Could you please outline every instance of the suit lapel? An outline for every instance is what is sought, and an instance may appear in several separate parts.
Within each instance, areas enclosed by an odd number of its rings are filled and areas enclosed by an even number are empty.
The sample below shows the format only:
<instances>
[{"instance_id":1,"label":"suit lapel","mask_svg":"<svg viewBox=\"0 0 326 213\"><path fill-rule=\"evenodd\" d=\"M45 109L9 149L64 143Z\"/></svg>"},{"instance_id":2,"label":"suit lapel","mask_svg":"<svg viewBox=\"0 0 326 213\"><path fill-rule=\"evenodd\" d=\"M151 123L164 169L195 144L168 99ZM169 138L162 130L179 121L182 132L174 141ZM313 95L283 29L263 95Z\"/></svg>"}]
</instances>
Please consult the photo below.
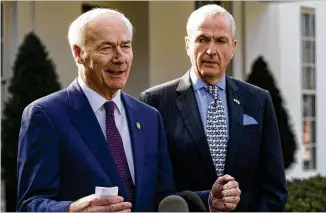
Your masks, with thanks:
<instances>
[{"instance_id":1,"label":"suit lapel","mask_svg":"<svg viewBox=\"0 0 326 213\"><path fill-rule=\"evenodd\" d=\"M225 173L227 174L231 174L235 162L235 158L238 146L239 141L241 141L242 130L243 110L244 102L241 96L240 97L240 92L237 86L232 78L228 77L227 78L227 97L229 117L229 138L227 152Z\"/></svg>"},{"instance_id":2,"label":"suit lapel","mask_svg":"<svg viewBox=\"0 0 326 213\"><path fill-rule=\"evenodd\" d=\"M122 100L124 104L126 112L131 141L132 145L134 162L135 166L135 184L136 194L135 198L136 200L136 204L138 203L137 200L141 198L141 189L142 189L147 186L143 186L142 179L143 175L144 157L144 150L146 138L145 133L143 129L144 127L143 125L144 123L141 116L138 111L135 107L134 100L126 94L121 92L122 96ZM138 121L139 125L139 129L135 127ZM135 206L134 209L136 208Z\"/></svg>"},{"instance_id":3,"label":"suit lapel","mask_svg":"<svg viewBox=\"0 0 326 213\"><path fill-rule=\"evenodd\" d=\"M81 89L76 79L67 89L68 93L68 97L71 109L72 119L73 124L82 136L83 140L89 148L104 170L110 179L113 184L119 186L119 189L123 188L122 182L119 176L117 168L110 151L100 126L94 113L89 103L87 98Z\"/></svg>"},{"instance_id":4,"label":"suit lapel","mask_svg":"<svg viewBox=\"0 0 326 213\"><path fill-rule=\"evenodd\" d=\"M177 87L177 92L181 93L180 97L176 100L176 104L185 126L188 131L198 150L208 171L210 171L211 175L216 175L216 174L209 150L206 136L201 119L196 99L190 80L189 72L187 72L180 80L178 88Z\"/></svg>"}]
</instances>

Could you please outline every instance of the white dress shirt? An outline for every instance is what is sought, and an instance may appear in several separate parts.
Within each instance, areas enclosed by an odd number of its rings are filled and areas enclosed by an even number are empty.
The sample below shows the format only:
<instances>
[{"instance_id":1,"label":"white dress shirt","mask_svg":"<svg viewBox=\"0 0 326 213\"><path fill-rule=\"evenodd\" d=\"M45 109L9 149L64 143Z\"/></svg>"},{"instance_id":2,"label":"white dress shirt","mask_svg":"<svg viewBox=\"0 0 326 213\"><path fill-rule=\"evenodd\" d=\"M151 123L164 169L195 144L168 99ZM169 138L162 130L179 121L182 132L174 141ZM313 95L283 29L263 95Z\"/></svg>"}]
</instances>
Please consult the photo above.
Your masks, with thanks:
<instances>
[{"instance_id":1,"label":"white dress shirt","mask_svg":"<svg viewBox=\"0 0 326 213\"><path fill-rule=\"evenodd\" d=\"M124 150L125 152L128 164L132 179L135 185L134 165L131 142L126 114L124 106L121 99L121 90L119 90L113 98L112 100L115 104L114 113L116 126L122 138ZM103 97L93 90L87 86L80 76L79 76L77 80L82 90L86 96L100 125L105 138L106 138L106 113L104 107L104 103L109 101Z\"/></svg>"}]
</instances>

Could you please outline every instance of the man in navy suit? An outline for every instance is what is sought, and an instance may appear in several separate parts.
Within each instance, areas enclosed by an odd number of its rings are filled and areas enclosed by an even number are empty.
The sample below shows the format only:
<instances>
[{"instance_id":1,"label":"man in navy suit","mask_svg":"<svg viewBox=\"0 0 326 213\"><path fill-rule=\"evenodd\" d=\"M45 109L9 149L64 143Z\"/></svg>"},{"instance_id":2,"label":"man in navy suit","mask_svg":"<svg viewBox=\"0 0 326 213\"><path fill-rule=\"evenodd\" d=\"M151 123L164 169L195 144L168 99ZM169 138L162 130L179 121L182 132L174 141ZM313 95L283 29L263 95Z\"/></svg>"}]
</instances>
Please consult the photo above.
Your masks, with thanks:
<instances>
[{"instance_id":1,"label":"man in navy suit","mask_svg":"<svg viewBox=\"0 0 326 213\"><path fill-rule=\"evenodd\" d=\"M187 189L195 191L210 190L213 183L212 193L209 199L216 206L210 210L235 211L283 211L286 201L287 193L281 146L277 123L271 97L268 91L229 77L225 73L228 65L233 57L237 42L235 38L236 27L232 15L223 8L217 5L206 5L193 12L189 18L187 24L186 49L192 65L190 70L181 78L150 88L142 93L140 99L144 102L158 109L162 116L167 136L167 141L177 190L181 191ZM234 206L235 197L230 197L231 192L226 193L222 190L228 185L228 181L223 180L217 186L215 180L228 175L239 183L241 191L240 202Z\"/></svg>"},{"instance_id":2,"label":"man in navy suit","mask_svg":"<svg viewBox=\"0 0 326 213\"><path fill-rule=\"evenodd\" d=\"M132 45L132 26L129 20L122 14L116 11L108 9L95 9L79 16L70 26L68 36L74 59L78 68L78 78L67 88L35 101L24 109L19 137L18 160L18 211L60 211L82 212L91 211L101 212L112 211L156 211L158 202L167 195L175 192L171 166L167 150L166 140L161 115L153 108L133 98L121 91L125 85L128 78L133 58ZM105 187L111 187L118 186L119 195L105 196L98 196L94 194L96 186Z\"/></svg>"}]
</instances>

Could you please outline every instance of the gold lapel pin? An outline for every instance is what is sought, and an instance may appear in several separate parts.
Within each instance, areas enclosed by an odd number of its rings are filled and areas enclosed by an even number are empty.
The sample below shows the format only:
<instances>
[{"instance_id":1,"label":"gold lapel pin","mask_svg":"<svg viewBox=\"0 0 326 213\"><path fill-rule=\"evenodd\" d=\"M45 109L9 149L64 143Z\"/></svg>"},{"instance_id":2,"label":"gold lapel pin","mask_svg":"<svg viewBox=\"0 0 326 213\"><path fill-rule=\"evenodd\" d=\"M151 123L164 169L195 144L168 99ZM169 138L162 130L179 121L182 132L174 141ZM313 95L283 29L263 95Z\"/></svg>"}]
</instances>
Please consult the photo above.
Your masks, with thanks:
<instances>
[{"instance_id":1,"label":"gold lapel pin","mask_svg":"<svg viewBox=\"0 0 326 213\"><path fill-rule=\"evenodd\" d=\"M139 129L141 129L141 126L139 122L136 122L136 127Z\"/></svg>"},{"instance_id":2,"label":"gold lapel pin","mask_svg":"<svg viewBox=\"0 0 326 213\"><path fill-rule=\"evenodd\" d=\"M240 105L240 101L238 99L234 99L234 103L235 102Z\"/></svg>"}]
</instances>

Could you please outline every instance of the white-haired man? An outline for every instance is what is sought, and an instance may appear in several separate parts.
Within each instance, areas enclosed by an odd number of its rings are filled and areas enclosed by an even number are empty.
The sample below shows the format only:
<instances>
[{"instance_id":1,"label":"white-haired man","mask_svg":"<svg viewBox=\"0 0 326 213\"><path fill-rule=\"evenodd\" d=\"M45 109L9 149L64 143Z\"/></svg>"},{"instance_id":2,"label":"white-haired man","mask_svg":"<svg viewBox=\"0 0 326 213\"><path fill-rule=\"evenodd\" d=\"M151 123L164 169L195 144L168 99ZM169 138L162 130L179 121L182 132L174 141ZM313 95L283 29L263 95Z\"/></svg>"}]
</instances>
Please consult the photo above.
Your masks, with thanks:
<instances>
[{"instance_id":1,"label":"white-haired man","mask_svg":"<svg viewBox=\"0 0 326 213\"><path fill-rule=\"evenodd\" d=\"M276 118L270 94L266 91L235 79L226 76L225 72L233 56L237 43L235 36L236 29L235 22L231 14L223 8L217 5L207 5L198 9L191 14L187 24L186 49L192 65L190 70L181 78L150 88L142 93L140 99L144 102L158 109L162 116L166 130L168 147L172 165L176 187L180 191L186 189L196 191L211 190L210 197L211 210L226 211L230 210L247 212L252 211L283 211L287 195L286 185L281 146ZM240 188L241 194L239 203Z\"/></svg>"},{"instance_id":2,"label":"white-haired man","mask_svg":"<svg viewBox=\"0 0 326 213\"><path fill-rule=\"evenodd\" d=\"M67 88L33 102L24 110L19 138L18 159L18 211L33 211L84 212L93 211L97 212L118 211L156 211L158 202L170 193L174 192L174 184L161 115L153 108L121 92L128 78L133 58L132 45L133 26L124 15L116 11L108 9L94 9L79 16L70 26L68 36L73 56L78 68L78 76L72 84ZM118 195L109 195L99 196L94 194L96 186L103 187L118 187Z\"/></svg>"}]
</instances>

